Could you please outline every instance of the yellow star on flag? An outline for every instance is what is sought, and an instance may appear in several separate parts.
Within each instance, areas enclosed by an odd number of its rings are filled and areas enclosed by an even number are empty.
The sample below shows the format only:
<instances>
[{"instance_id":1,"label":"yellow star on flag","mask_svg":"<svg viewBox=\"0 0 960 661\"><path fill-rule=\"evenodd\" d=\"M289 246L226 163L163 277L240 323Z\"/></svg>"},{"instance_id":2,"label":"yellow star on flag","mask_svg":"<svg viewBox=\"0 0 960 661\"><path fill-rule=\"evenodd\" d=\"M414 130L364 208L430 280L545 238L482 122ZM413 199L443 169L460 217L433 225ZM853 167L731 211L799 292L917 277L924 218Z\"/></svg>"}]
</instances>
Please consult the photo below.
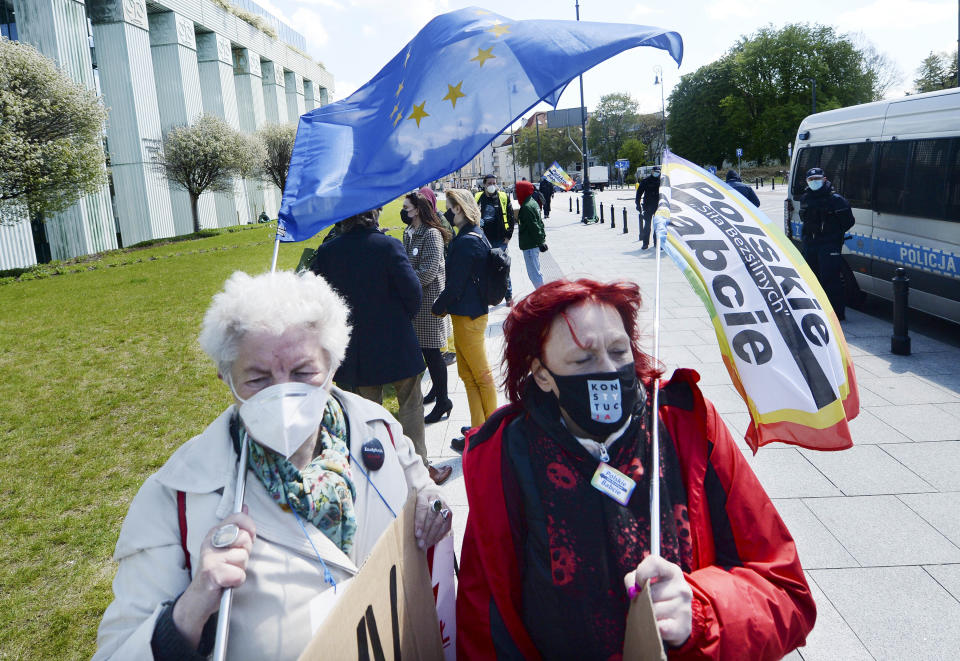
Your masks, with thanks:
<instances>
[{"instance_id":1,"label":"yellow star on flag","mask_svg":"<svg viewBox=\"0 0 960 661\"><path fill-rule=\"evenodd\" d=\"M495 37L500 37L510 31L508 25L498 24L487 30L488 31L494 34Z\"/></svg>"},{"instance_id":2,"label":"yellow star on flag","mask_svg":"<svg viewBox=\"0 0 960 661\"><path fill-rule=\"evenodd\" d=\"M496 57L492 53L492 47L486 49L478 49L478 53L476 57L470 59L470 61L478 61L481 67L487 59L492 59Z\"/></svg>"},{"instance_id":3,"label":"yellow star on flag","mask_svg":"<svg viewBox=\"0 0 960 661\"><path fill-rule=\"evenodd\" d=\"M396 104L392 110L390 114L390 117L392 117L399 112L399 104Z\"/></svg>"},{"instance_id":4,"label":"yellow star on flag","mask_svg":"<svg viewBox=\"0 0 960 661\"><path fill-rule=\"evenodd\" d=\"M476 13L478 15L489 15L491 12L484 10L476 10L475 14Z\"/></svg>"},{"instance_id":5,"label":"yellow star on flag","mask_svg":"<svg viewBox=\"0 0 960 661\"><path fill-rule=\"evenodd\" d=\"M411 53L408 49L404 62L404 67L406 66L408 61L409 61Z\"/></svg>"},{"instance_id":6,"label":"yellow star on flag","mask_svg":"<svg viewBox=\"0 0 960 661\"><path fill-rule=\"evenodd\" d=\"M397 113L395 120L394 118L393 126L396 127L396 126L403 117L403 113Z\"/></svg>"},{"instance_id":7,"label":"yellow star on flag","mask_svg":"<svg viewBox=\"0 0 960 661\"><path fill-rule=\"evenodd\" d=\"M395 96L399 96L404 87L403 82L404 81L401 81L396 92Z\"/></svg>"},{"instance_id":8,"label":"yellow star on flag","mask_svg":"<svg viewBox=\"0 0 960 661\"><path fill-rule=\"evenodd\" d=\"M420 127L420 122L422 118L430 116L430 115L424 111L425 101L418 105L414 105L411 114L407 118L408 120L413 119L416 121L418 128Z\"/></svg>"},{"instance_id":9,"label":"yellow star on flag","mask_svg":"<svg viewBox=\"0 0 960 661\"><path fill-rule=\"evenodd\" d=\"M461 92L462 81L461 81L455 86L448 84L448 94L441 100L450 100L454 109L456 106L457 99L467 96Z\"/></svg>"}]
</instances>

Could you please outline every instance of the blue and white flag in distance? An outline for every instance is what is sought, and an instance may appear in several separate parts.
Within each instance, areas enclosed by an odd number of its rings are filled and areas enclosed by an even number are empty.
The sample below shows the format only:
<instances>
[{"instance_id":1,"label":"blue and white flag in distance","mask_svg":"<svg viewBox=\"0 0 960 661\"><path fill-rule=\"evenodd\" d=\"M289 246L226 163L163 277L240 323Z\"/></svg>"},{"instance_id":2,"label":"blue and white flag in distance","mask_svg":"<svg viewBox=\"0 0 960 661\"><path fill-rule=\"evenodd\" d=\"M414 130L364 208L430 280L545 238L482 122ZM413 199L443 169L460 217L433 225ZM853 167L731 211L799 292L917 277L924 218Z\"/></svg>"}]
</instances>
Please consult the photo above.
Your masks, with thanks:
<instances>
[{"instance_id":1,"label":"blue and white flag in distance","mask_svg":"<svg viewBox=\"0 0 960 661\"><path fill-rule=\"evenodd\" d=\"M719 342L722 358L735 387L746 402L752 419L745 438L753 450L775 440L821 450L842 450L853 445L848 422L859 413L859 400L853 364L839 323L817 279L783 231L752 203L708 172L667 151L663 159L660 202L654 224L659 236L666 230L666 241L659 242L680 268L707 308Z\"/></svg>"},{"instance_id":2,"label":"blue and white flag in distance","mask_svg":"<svg viewBox=\"0 0 960 661\"><path fill-rule=\"evenodd\" d=\"M515 21L480 8L467 8L438 16L429 22L377 75L348 98L307 112L300 120L279 216L282 241L303 241L337 221L381 205L465 165L504 129L541 100L555 106L566 86L574 77L622 51L644 45L667 51L679 65L683 49L681 35L660 28L636 25L550 20Z\"/></svg>"}]
</instances>

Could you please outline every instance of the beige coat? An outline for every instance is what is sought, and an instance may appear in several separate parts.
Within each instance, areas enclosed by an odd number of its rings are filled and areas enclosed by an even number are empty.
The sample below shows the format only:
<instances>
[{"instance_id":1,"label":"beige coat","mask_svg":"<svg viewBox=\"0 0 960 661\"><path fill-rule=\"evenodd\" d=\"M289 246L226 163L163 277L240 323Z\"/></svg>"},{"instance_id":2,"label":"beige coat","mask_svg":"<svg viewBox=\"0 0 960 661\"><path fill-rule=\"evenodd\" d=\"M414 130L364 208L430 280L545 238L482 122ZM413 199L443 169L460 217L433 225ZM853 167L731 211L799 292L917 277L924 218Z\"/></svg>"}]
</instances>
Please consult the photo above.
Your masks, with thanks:
<instances>
[{"instance_id":1,"label":"beige coat","mask_svg":"<svg viewBox=\"0 0 960 661\"><path fill-rule=\"evenodd\" d=\"M121 529L114 557L120 563L113 584L115 597L100 623L95 659L152 659L150 644L156 620L165 602L175 600L192 580L184 565L176 499L177 490L186 492L187 546L194 567L198 567L200 546L208 530L231 512L236 484L236 455L229 436L229 422L235 408L231 406L200 434L181 446L158 472L148 478L132 502ZM293 515L280 509L254 475L248 472L245 501L258 530L244 585L234 591L228 650L230 660L297 659L319 624L315 613L311 622L311 602L328 589L318 559ZM381 406L334 388L334 394L343 405L349 428L353 471L357 494L356 505L358 528L354 549L348 557L318 529L306 524L312 540L338 583L353 576L393 517L387 505L399 514L410 488L439 491L395 419ZM384 465L367 479L359 453L362 442L379 437L386 451ZM394 451L387 424L397 445Z\"/></svg>"}]
</instances>

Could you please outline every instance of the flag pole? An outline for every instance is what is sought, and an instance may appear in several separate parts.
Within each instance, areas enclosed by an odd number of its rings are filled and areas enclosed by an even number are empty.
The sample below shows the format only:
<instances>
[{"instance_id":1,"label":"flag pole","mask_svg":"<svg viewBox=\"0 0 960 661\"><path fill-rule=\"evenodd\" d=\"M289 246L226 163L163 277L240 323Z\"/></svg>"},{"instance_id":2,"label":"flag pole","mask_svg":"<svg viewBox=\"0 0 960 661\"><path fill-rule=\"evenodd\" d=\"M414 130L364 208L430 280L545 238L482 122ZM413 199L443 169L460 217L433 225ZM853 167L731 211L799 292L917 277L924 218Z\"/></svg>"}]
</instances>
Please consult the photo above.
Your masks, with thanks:
<instances>
[{"instance_id":1,"label":"flag pole","mask_svg":"<svg viewBox=\"0 0 960 661\"><path fill-rule=\"evenodd\" d=\"M212 660L217 661L225 661L229 630L229 623L232 604L233 588L226 588L222 592L216 630L216 635ZM233 512L238 513L242 511L245 492L245 486L247 470L248 441L246 432L241 430L240 453L238 465Z\"/></svg>"},{"instance_id":2,"label":"flag pole","mask_svg":"<svg viewBox=\"0 0 960 661\"><path fill-rule=\"evenodd\" d=\"M280 221L278 220L277 232L275 236L275 241L272 258L270 272L272 273L276 271L276 266L278 258L278 254L280 242L280 238L282 231L280 225Z\"/></svg>"},{"instance_id":3,"label":"flag pole","mask_svg":"<svg viewBox=\"0 0 960 661\"><path fill-rule=\"evenodd\" d=\"M661 547L660 518L660 477L659 424L659 396L660 376L654 377L652 402L653 410L651 416L651 459L650 468L651 472L650 489L650 530L651 536L650 549L651 555L660 556ZM665 232L660 232L661 226L655 222L654 227L655 251L655 286L653 336L654 348L654 368L658 367L660 363L660 327L661 291L661 254Z\"/></svg>"}]
</instances>

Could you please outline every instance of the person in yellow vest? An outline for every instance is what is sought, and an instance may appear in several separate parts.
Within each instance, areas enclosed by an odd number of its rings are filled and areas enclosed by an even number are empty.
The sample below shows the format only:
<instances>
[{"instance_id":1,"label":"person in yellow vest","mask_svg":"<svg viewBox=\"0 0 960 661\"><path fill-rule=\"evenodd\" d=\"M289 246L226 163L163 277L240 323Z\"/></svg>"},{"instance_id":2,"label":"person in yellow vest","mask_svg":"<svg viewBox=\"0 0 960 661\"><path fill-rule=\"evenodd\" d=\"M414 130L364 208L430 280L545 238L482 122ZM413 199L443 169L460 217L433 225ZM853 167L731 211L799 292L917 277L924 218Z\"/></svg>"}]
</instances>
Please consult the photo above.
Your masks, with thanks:
<instances>
[{"instance_id":1,"label":"person in yellow vest","mask_svg":"<svg viewBox=\"0 0 960 661\"><path fill-rule=\"evenodd\" d=\"M507 194L498 189L496 175L489 174L484 177L484 189L476 194L475 199L480 210L481 226L492 248L501 248L506 252L508 243L512 237L516 220ZM512 306L512 282L508 276L507 283L506 302L507 306Z\"/></svg>"}]
</instances>

